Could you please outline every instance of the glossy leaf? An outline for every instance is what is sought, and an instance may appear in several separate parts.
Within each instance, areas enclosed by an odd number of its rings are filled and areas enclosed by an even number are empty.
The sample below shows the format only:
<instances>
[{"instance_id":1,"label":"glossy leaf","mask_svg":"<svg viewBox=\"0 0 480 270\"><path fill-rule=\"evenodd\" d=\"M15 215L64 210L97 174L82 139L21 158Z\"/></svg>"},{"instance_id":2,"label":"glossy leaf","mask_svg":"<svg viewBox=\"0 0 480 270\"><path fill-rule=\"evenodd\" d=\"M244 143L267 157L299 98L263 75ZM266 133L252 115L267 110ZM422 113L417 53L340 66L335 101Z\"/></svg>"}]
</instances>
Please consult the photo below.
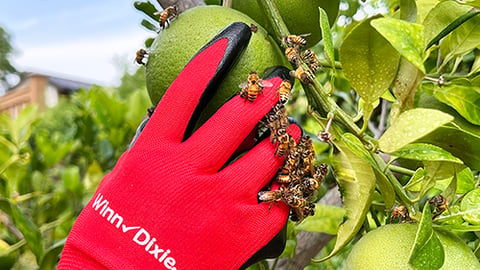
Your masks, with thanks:
<instances>
[{"instance_id":1,"label":"glossy leaf","mask_svg":"<svg viewBox=\"0 0 480 270\"><path fill-rule=\"evenodd\" d=\"M411 22L415 22L416 20L417 14L417 10L416 1L414 0L400 0L400 19L406 21Z\"/></svg>"},{"instance_id":2,"label":"glossy leaf","mask_svg":"<svg viewBox=\"0 0 480 270\"><path fill-rule=\"evenodd\" d=\"M452 107L462 116L473 124L480 125L480 86L467 86L456 84L452 84L442 87L436 87L434 90L434 96L440 101Z\"/></svg>"},{"instance_id":3,"label":"glossy leaf","mask_svg":"<svg viewBox=\"0 0 480 270\"><path fill-rule=\"evenodd\" d=\"M157 26L153 24L149 21L145 19L144 19L141 21L141 25L146 28L146 29L151 31L156 32L158 31L158 27Z\"/></svg>"},{"instance_id":4,"label":"glossy leaf","mask_svg":"<svg viewBox=\"0 0 480 270\"><path fill-rule=\"evenodd\" d=\"M381 35L387 39L390 43L400 54L402 56L410 62L423 73L425 73L425 68L423 64L423 26L419 24L411 23L402 20L391 18L380 18L372 21L371 24Z\"/></svg>"},{"instance_id":5,"label":"glossy leaf","mask_svg":"<svg viewBox=\"0 0 480 270\"><path fill-rule=\"evenodd\" d=\"M464 2L469 5L472 6L479 8L480 8L480 0L465 0L462 2Z\"/></svg>"},{"instance_id":6,"label":"glossy leaf","mask_svg":"<svg viewBox=\"0 0 480 270\"><path fill-rule=\"evenodd\" d=\"M480 225L480 188L477 188L467 193L461 202L461 209L463 217L464 220L471 224L476 225Z\"/></svg>"},{"instance_id":7,"label":"glossy leaf","mask_svg":"<svg viewBox=\"0 0 480 270\"><path fill-rule=\"evenodd\" d=\"M438 110L430 109L417 108L406 111L399 116L396 122L394 122L378 140L379 149L384 152L391 153L398 150L408 144L426 135L441 126L452 121L453 117ZM428 121L424 120L428 119Z\"/></svg>"},{"instance_id":8,"label":"glossy leaf","mask_svg":"<svg viewBox=\"0 0 480 270\"><path fill-rule=\"evenodd\" d=\"M345 209L336 206L320 204L316 204L315 209L315 215L306 219L301 223L295 227L296 230L314 232L320 232L329 234L334 235L336 234L339 226L342 222L345 214Z\"/></svg>"},{"instance_id":9,"label":"glossy leaf","mask_svg":"<svg viewBox=\"0 0 480 270\"><path fill-rule=\"evenodd\" d=\"M465 15L468 19L460 25L442 40L441 45L441 49L442 55L446 54L444 62L448 62L449 60L454 58L465 54L476 48L480 43L480 16L477 15L480 14L480 11L470 11ZM469 18L468 15L472 15Z\"/></svg>"},{"instance_id":10,"label":"glossy leaf","mask_svg":"<svg viewBox=\"0 0 480 270\"><path fill-rule=\"evenodd\" d=\"M342 194L343 204L346 211L343 223L339 226L335 246L329 255L321 259L320 262L333 256L343 249L357 233L361 227L369 210L370 205L375 186L375 175L370 165L365 160L354 153L341 141L337 141L333 144L338 148L339 152L336 156L334 167L336 178Z\"/></svg>"},{"instance_id":11,"label":"glossy leaf","mask_svg":"<svg viewBox=\"0 0 480 270\"><path fill-rule=\"evenodd\" d=\"M450 153L437 146L429 144L421 143L412 143L407 145L406 145L400 149L391 153L391 155L397 157L407 159L419 160L424 161L445 161L463 164L461 160L454 156Z\"/></svg>"},{"instance_id":12,"label":"glossy leaf","mask_svg":"<svg viewBox=\"0 0 480 270\"><path fill-rule=\"evenodd\" d=\"M320 20L320 26L322 33L322 37L324 48L324 52L326 59L332 68L335 68L335 63L334 50L332 34L330 29L331 27L329 23L328 16L328 15L325 10L320 7L319 6Z\"/></svg>"},{"instance_id":13,"label":"glossy leaf","mask_svg":"<svg viewBox=\"0 0 480 270\"><path fill-rule=\"evenodd\" d=\"M339 53L343 71L350 84L360 96L367 104L371 104L377 100L387 89L391 84L396 74L399 60L399 54L384 37L377 32L370 24L371 20L379 17L374 17L360 23L353 29L349 33L345 38L340 48Z\"/></svg>"},{"instance_id":14,"label":"glossy leaf","mask_svg":"<svg viewBox=\"0 0 480 270\"><path fill-rule=\"evenodd\" d=\"M464 194L474 189L475 187L475 180L472 172L470 168L468 167L461 171L457 174L457 182L456 193L459 194Z\"/></svg>"},{"instance_id":15,"label":"glossy leaf","mask_svg":"<svg viewBox=\"0 0 480 270\"><path fill-rule=\"evenodd\" d=\"M394 205L395 199L395 193L392 185L387 178L384 173L382 169L380 168L370 152L366 150L364 145L362 143L357 137L350 133L344 133L342 136L342 142L356 155L361 158L365 161L369 163L374 170L376 181L381 194L384 200L385 206L386 208L390 208Z\"/></svg>"},{"instance_id":16,"label":"glossy leaf","mask_svg":"<svg viewBox=\"0 0 480 270\"><path fill-rule=\"evenodd\" d=\"M415 269L429 269L433 270L436 269L440 269L444 263L445 257L443 246L438 237L435 233L432 226L432 218L430 208L427 204L424 208L422 215L422 218L418 227L415 242L409 258L409 264Z\"/></svg>"},{"instance_id":17,"label":"glossy leaf","mask_svg":"<svg viewBox=\"0 0 480 270\"><path fill-rule=\"evenodd\" d=\"M424 76L422 72L406 59L402 57L399 65L399 69L393 84L392 91L397 100L392 105L390 113L390 121L391 123L395 122L397 118L401 113L414 107L414 100L417 89L422 80Z\"/></svg>"},{"instance_id":18,"label":"glossy leaf","mask_svg":"<svg viewBox=\"0 0 480 270\"><path fill-rule=\"evenodd\" d=\"M470 8L466 6L459 4L454 1L442 1L435 6L428 14L425 18L423 24L425 28L424 35L424 39L425 49L431 46L437 42L433 40L441 36L446 36L443 34L441 34L445 29L457 19L468 12ZM451 32L447 31L446 35Z\"/></svg>"}]
</instances>

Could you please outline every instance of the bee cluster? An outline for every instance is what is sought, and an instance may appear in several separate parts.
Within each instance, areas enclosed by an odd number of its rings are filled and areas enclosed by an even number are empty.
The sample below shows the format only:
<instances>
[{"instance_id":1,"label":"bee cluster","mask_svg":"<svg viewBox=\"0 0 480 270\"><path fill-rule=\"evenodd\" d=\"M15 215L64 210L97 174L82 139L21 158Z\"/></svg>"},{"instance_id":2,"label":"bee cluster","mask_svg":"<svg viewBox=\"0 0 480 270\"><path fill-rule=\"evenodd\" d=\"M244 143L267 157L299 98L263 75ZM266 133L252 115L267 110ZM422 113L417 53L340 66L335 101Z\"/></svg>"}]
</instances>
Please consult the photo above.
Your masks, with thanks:
<instances>
[{"instance_id":1,"label":"bee cluster","mask_svg":"<svg viewBox=\"0 0 480 270\"><path fill-rule=\"evenodd\" d=\"M309 35L305 34L303 35L290 35L282 37L282 44L286 47L285 54L287 58L296 68L295 70L291 71L291 75L299 80L304 83L311 83L311 78L313 78L313 73L315 73L319 66L317 55L312 51L308 49L302 53L302 49L307 43L304 37ZM305 69L301 64L300 59L307 65L309 69Z\"/></svg>"},{"instance_id":2,"label":"bee cluster","mask_svg":"<svg viewBox=\"0 0 480 270\"><path fill-rule=\"evenodd\" d=\"M328 168L326 164L320 164L318 167L313 165L315 158L315 153L312 139L307 135L302 136L298 143L287 132L289 122L286 110L285 105L289 98L291 89L291 84L289 80L284 80L277 89L277 93L279 100L260 122L270 133L270 142L276 144L275 156L285 156L285 162L276 177L276 181L280 184L279 190L261 191L258 195L259 201L272 203L280 201L284 201L292 210L290 217L292 221L300 222L306 217L313 215L315 207L313 201L315 192L320 186L320 184L328 172ZM262 81L256 72L253 71L249 73L246 81L239 85L240 89L239 94L246 101L253 102L259 93L262 93L263 87L270 86L267 81Z\"/></svg>"}]
</instances>

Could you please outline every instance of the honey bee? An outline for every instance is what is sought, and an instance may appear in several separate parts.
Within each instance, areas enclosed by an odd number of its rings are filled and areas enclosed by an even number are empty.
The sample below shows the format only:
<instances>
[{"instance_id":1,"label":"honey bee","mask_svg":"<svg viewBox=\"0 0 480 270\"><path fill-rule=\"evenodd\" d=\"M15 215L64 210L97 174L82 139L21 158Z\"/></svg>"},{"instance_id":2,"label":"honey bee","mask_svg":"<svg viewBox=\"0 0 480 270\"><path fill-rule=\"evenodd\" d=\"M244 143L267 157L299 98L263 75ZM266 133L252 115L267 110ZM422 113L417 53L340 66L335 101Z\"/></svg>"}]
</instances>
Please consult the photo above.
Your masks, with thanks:
<instances>
[{"instance_id":1,"label":"honey bee","mask_svg":"<svg viewBox=\"0 0 480 270\"><path fill-rule=\"evenodd\" d=\"M140 49L136 52L136 56L135 60L138 64L143 65L145 65L144 60L143 62L144 58L148 55L148 52L144 49Z\"/></svg>"},{"instance_id":2,"label":"honey bee","mask_svg":"<svg viewBox=\"0 0 480 270\"><path fill-rule=\"evenodd\" d=\"M293 138L288 134L287 134L285 129L279 129L277 132L277 139L278 143L277 147L275 151L275 156L280 156L286 155L289 149L292 144L292 140L294 142Z\"/></svg>"},{"instance_id":3,"label":"honey bee","mask_svg":"<svg viewBox=\"0 0 480 270\"><path fill-rule=\"evenodd\" d=\"M310 136L309 135L305 135L300 138L300 140L298 146L300 154L300 157L304 164L314 165L313 164L313 162L315 158L315 152L313 146L313 142Z\"/></svg>"},{"instance_id":4,"label":"honey bee","mask_svg":"<svg viewBox=\"0 0 480 270\"><path fill-rule=\"evenodd\" d=\"M288 126L288 120L286 111L284 105L280 103L277 103L269 112L265 117L265 119L263 122L268 129L269 127L270 133L270 139L271 143L273 143L277 141L277 133L279 129L286 129Z\"/></svg>"},{"instance_id":5,"label":"honey bee","mask_svg":"<svg viewBox=\"0 0 480 270\"><path fill-rule=\"evenodd\" d=\"M305 197L312 193L312 192L316 190L320 187L320 183L314 178L306 177L302 179L302 181L301 185L303 189L302 192L303 192Z\"/></svg>"},{"instance_id":6,"label":"honey bee","mask_svg":"<svg viewBox=\"0 0 480 270\"><path fill-rule=\"evenodd\" d=\"M258 194L258 200L261 202L273 202L280 201L284 196L284 191L281 186L281 189L276 190L264 191L260 191Z\"/></svg>"},{"instance_id":7,"label":"honey bee","mask_svg":"<svg viewBox=\"0 0 480 270\"><path fill-rule=\"evenodd\" d=\"M164 11L155 12L154 15L160 15L159 20L159 24L162 29L164 29L169 26L170 22L170 20L177 17L178 15L178 11L177 6L173 5L174 6L170 6L163 10Z\"/></svg>"},{"instance_id":8,"label":"honey bee","mask_svg":"<svg viewBox=\"0 0 480 270\"><path fill-rule=\"evenodd\" d=\"M392 223L396 220L400 223L402 223L410 221L408 210L404 205L400 205L392 210L390 219L390 223Z\"/></svg>"},{"instance_id":9,"label":"honey bee","mask_svg":"<svg viewBox=\"0 0 480 270\"><path fill-rule=\"evenodd\" d=\"M285 54L287 58L289 61L290 62L296 66L298 66L299 61L300 57L297 49L291 47L287 47L285 50Z\"/></svg>"},{"instance_id":10,"label":"honey bee","mask_svg":"<svg viewBox=\"0 0 480 270\"><path fill-rule=\"evenodd\" d=\"M327 176L328 172L328 165L324 163L320 164L321 165L316 166L314 171L313 178L317 180L318 182L322 182L325 177Z\"/></svg>"},{"instance_id":11,"label":"honey bee","mask_svg":"<svg viewBox=\"0 0 480 270\"><path fill-rule=\"evenodd\" d=\"M311 82L310 78L314 76L310 74L310 70L306 70L301 66L300 66L295 70L290 71L290 75L298 79L303 83L307 83L305 84L311 83Z\"/></svg>"},{"instance_id":12,"label":"honey bee","mask_svg":"<svg viewBox=\"0 0 480 270\"><path fill-rule=\"evenodd\" d=\"M279 172L276 179L278 183L282 184L286 184L290 183L291 179L290 174L290 170L288 168L284 167L282 167Z\"/></svg>"},{"instance_id":13,"label":"honey bee","mask_svg":"<svg viewBox=\"0 0 480 270\"><path fill-rule=\"evenodd\" d=\"M442 214L442 213L448 209L448 202L446 198L442 195L436 195L429 200L429 204L433 207L432 216L432 218L435 218Z\"/></svg>"},{"instance_id":14,"label":"honey bee","mask_svg":"<svg viewBox=\"0 0 480 270\"><path fill-rule=\"evenodd\" d=\"M302 47L306 46L307 42L307 41L303 38L308 36L311 34L304 34L300 35L293 35L283 36L282 39L282 43L286 45L288 47Z\"/></svg>"},{"instance_id":15,"label":"honey bee","mask_svg":"<svg viewBox=\"0 0 480 270\"><path fill-rule=\"evenodd\" d=\"M250 71L246 81L241 83L239 86L241 89L239 93L242 98L245 98L245 102L247 100L251 102L255 100L258 95L258 93L263 93L263 88L273 86L273 84L269 82L265 81L261 79L260 78L256 71Z\"/></svg>"},{"instance_id":16,"label":"honey bee","mask_svg":"<svg viewBox=\"0 0 480 270\"><path fill-rule=\"evenodd\" d=\"M284 104L289 100L291 89L291 84L289 80L283 80L278 89L277 92L279 96L279 99L282 104Z\"/></svg>"},{"instance_id":17,"label":"honey bee","mask_svg":"<svg viewBox=\"0 0 480 270\"><path fill-rule=\"evenodd\" d=\"M307 65L308 65L310 69L314 72L318 69L319 63L317 56L314 52L309 49L306 49L304 53L302 57L302 58Z\"/></svg>"}]
</instances>

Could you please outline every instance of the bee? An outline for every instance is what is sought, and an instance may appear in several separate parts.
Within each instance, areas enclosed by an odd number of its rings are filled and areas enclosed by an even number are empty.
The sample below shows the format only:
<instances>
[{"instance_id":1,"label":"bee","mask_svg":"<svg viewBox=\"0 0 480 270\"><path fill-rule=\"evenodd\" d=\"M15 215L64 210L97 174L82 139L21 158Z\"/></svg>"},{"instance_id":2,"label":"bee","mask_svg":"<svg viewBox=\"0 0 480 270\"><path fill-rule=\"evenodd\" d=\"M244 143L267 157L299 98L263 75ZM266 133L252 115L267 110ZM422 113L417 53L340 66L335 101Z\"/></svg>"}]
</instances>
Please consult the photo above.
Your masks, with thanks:
<instances>
[{"instance_id":1,"label":"bee","mask_svg":"<svg viewBox=\"0 0 480 270\"><path fill-rule=\"evenodd\" d=\"M325 178L328 173L328 165L324 163L321 164L315 167L313 177L315 179L319 182L322 182L324 178Z\"/></svg>"},{"instance_id":2,"label":"bee","mask_svg":"<svg viewBox=\"0 0 480 270\"><path fill-rule=\"evenodd\" d=\"M306 197L314 191L318 189L320 187L320 183L314 178L306 177L302 179L302 181L301 185L303 189L302 191Z\"/></svg>"},{"instance_id":3,"label":"bee","mask_svg":"<svg viewBox=\"0 0 480 270\"><path fill-rule=\"evenodd\" d=\"M145 65L144 60L143 62L144 58L148 55L148 52L144 49L139 49L136 53L136 57L135 59L136 63L140 64L141 65Z\"/></svg>"},{"instance_id":4,"label":"bee","mask_svg":"<svg viewBox=\"0 0 480 270\"><path fill-rule=\"evenodd\" d=\"M288 168L284 167L282 167L279 172L276 179L278 183L282 184L286 184L290 183L291 179L290 174L290 170Z\"/></svg>"},{"instance_id":5,"label":"bee","mask_svg":"<svg viewBox=\"0 0 480 270\"><path fill-rule=\"evenodd\" d=\"M298 146L300 154L301 159L304 164L313 165L313 162L315 158L315 152L313 146L313 142L310 136L309 135L305 135L300 138L300 140Z\"/></svg>"},{"instance_id":6,"label":"bee","mask_svg":"<svg viewBox=\"0 0 480 270\"><path fill-rule=\"evenodd\" d=\"M273 86L273 84L269 82L265 81L261 79L260 78L256 71L250 71L246 81L241 83L239 86L241 89L239 93L241 97L248 101L253 102L256 98L258 96L258 92L263 94L263 88Z\"/></svg>"},{"instance_id":7,"label":"bee","mask_svg":"<svg viewBox=\"0 0 480 270\"><path fill-rule=\"evenodd\" d=\"M289 80L283 80L278 89L277 92L279 96L280 103L285 104L289 99L291 91L291 84Z\"/></svg>"},{"instance_id":8,"label":"bee","mask_svg":"<svg viewBox=\"0 0 480 270\"><path fill-rule=\"evenodd\" d=\"M429 200L429 204L433 207L432 216L434 218L438 217L440 215L445 211L448 209L448 202L446 198L442 195L436 195Z\"/></svg>"},{"instance_id":9,"label":"bee","mask_svg":"<svg viewBox=\"0 0 480 270\"><path fill-rule=\"evenodd\" d=\"M264 191L260 191L258 194L258 200L261 202L276 202L281 200L284 196L284 192L282 188L282 186L280 189L276 190Z\"/></svg>"},{"instance_id":10,"label":"bee","mask_svg":"<svg viewBox=\"0 0 480 270\"><path fill-rule=\"evenodd\" d=\"M304 53L302 57L302 58L307 65L308 65L310 69L314 72L318 69L319 63L317 56L314 52L309 49L306 49Z\"/></svg>"},{"instance_id":11,"label":"bee","mask_svg":"<svg viewBox=\"0 0 480 270\"><path fill-rule=\"evenodd\" d=\"M288 120L286 111L284 105L280 103L277 103L269 112L265 117L265 121L262 121L265 125L270 131L270 139L271 143L273 143L277 141L277 133L279 129L286 129L288 126Z\"/></svg>"},{"instance_id":12,"label":"bee","mask_svg":"<svg viewBox=\"0 0 480 270\"><path fill-rule=\"evenodd\" d=\"M289 61L290 62L296 66L298 66L300 57L297 49L291 47L287 47L285 50L285 54L287 58Z\"/></svg>"},{"instance_id":13,"label":"bee","mask_svg":"<svg viewBox=\"0 0 480 270\"><path fill-rule=\"evenodd\" d=\"M289 148L291 144L292 139L293 140L289 134L287 134L285 129L279 129L277 132L277 139L278 143L277 147L275 151L275 156L279 156L279 157L284 155L287 154Z\"/></svg>"},{"instance_id":14,"label":"bee","mask_svg":"<svg viewBox=\"0 0 480 270\"><path fill-rule=\"evenodd\" d=\"M170 6L163 10L164 11L155 12L154 15L160 15L159 20L159 24L162 29L164 29L169 26L170 22L170 20L177 17L178 15L178 11L177 6L173 5L174 6Z\"/></svg>"},{"instance_id":15,"label":"bee","mask_svg":"<svg viewBox=\"0 0 480 270\"><path fill-rule=\"evenodd\" d=\"M390 223L392 223L396 220L398 220L399 223L402 223L410 221L409 213L407 208L403 205L400 205L392 210L390 219Z\"/></svg>"},{"instance_id":16,"label":"bee","mask_svg":"<svg viewBox=\"0 0 480 270\"><path fill-rule=\"evenodd\" d=\"M311 72L310 70L306 70L301 66L300 66L295 70L290 71L290 75L298 79L303 83L307 83L305 84L311 83L310 77L311 78L314 76L310 74Z\"/></svg>"},{"instance_id":17,"label":"bee","mask_svg":"<svg viewBox=\"0 0 480 270\"><path fill-rule=\"evenodd\" d=\"M303 34L301 35L293 35L283 36L282 39L282 43L286 45L288 47L298 47L298 48L306 46L307 42L307 41L303 38L308 36L311 34Z\"/></svg>"}]
</instances>

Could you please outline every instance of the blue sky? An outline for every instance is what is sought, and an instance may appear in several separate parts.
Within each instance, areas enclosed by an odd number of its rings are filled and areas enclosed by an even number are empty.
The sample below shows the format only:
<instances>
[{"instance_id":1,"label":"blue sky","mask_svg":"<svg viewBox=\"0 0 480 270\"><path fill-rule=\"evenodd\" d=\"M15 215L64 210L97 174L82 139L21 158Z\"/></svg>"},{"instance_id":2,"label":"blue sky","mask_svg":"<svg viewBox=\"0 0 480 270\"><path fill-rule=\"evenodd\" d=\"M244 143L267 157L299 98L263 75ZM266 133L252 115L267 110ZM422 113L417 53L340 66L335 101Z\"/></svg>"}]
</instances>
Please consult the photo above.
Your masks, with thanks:
<instances>
[{"instance_id":1,"label":"blue sky","mask_svg":"<svg viewBox=\"0 0 480 270\"><path fill-rule=\"evenodd\" d=\"M43 1L23 0L14 1L0 1L0 24L11 36L11 43L17 53L10 59L14 66L21 71L31 71L55 75L108 85L118 85L124 64L131 70L138 66L134 63L135 51L143 46L143 41L149 37L154 37L154 33L144 29L139 25L144 15L133 8L133 1L126 1L104 0L99 1L87 0L47 0Z\"/></svg>"}]
</instances>

